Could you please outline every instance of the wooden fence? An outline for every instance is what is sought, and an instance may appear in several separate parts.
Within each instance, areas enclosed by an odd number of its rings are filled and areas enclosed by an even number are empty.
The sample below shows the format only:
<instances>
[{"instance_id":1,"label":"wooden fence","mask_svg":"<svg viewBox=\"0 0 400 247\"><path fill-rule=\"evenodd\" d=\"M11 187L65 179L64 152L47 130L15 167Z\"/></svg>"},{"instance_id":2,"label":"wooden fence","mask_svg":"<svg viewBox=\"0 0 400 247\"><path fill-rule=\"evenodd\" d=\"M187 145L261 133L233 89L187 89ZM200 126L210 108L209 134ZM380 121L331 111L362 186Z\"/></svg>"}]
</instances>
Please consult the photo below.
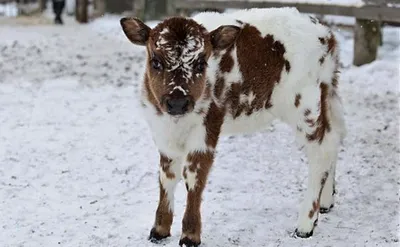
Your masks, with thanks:
<instances>
[{"instance_id":1,"label":"wooden fence","mask_svg":"<svg viewBox=\"0 0 400 247\"><path fill-rule=\"evenodd\" d=\"M357 66L372 62L376 59L379 46L382 42L381 31L381 23L400 24L400 0L350 0L343 4L319 2L315 0L212 0L117 0L119 1L131 1L133 8L131 14L147 20L150 12L151 18L161 19L167 16L178 15L187 15L191 12L205 10L218 10L222 11L228 8L234 8L238 9L247 8L293 7L297 8L300 12L312 14L327 15L347 16L356 18L354 29L354 57L353 64ZM76 18L79 22L83 23L88 21L88 5L94 4L95 10L95 16L99 16L108 10L106 6L112 3L117 4L116 0L76 0ZM16 2L25 3L38 2L40 7L45 0L0 0L0 4L3 3ZM163 13L153 13L156 7L162 9Z\"/></svg>"}]
</instances>

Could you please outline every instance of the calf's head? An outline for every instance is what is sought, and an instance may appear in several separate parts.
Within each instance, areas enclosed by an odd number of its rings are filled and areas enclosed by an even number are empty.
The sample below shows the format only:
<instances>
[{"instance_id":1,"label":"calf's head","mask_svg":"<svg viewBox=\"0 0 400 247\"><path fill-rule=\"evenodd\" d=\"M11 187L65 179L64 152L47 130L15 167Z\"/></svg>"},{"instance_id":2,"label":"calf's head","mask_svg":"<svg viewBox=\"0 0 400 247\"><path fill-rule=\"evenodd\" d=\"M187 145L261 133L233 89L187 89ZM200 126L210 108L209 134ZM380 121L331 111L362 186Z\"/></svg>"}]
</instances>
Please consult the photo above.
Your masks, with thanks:
<instances>
[{"instance_id":1,"label":"calf's head","mask_svg":"<svg viewBox=\"0 0 400 247\"><path fill-rule=\"evenodd\" d=\"M122 18L120 21L123 31L127 37L132 43L137 45L146 46L147 55L145 77L144 79L145 87L148 92L149 101L153 103L161 113L166 113L176 116L181 116L192 111L197 101L203 98L207 84L206 76L207 62L213 51L226 49L233 44L240 29L239 27L233 26L221 26L209 33L203 26L188 18L178 17L173 17L163 21L152 29L137 18Z\"/></svg>"}]
</instances>

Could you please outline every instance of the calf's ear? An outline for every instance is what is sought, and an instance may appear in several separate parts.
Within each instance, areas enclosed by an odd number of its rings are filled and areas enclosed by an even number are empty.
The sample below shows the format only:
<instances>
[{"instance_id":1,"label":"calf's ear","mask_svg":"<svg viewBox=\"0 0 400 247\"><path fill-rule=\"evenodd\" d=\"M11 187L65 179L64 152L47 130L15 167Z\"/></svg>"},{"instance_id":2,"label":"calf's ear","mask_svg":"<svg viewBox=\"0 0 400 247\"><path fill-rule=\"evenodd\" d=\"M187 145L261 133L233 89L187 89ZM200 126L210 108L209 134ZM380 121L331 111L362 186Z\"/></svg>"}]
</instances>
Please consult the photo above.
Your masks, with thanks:
<instances>
[{"instance_id":1,"label":"calf's ear","mask_svg":"<svg viewBox=\"0 0 400 247\"><path fill-rule=\"evenodd\" d=\"M148 40L151 29L151 28L138 19L133 17L125 17L120 20L120 22L121 26L127 38L134 44L144 46Z\"/></svg>"},{"instance_id":2,"label":"calf's ear","mask_svg":"<svg viewBox=\"0 0 400 247\"><path fill-rule=\"evenodd\" d=\"M239 27L232 25L224 25L219 27L211 32L210 33L211 41L212 45L215 50L222 50L227 48L232 45L235 41L237 36L238 36L240 29Z\"/></svg>"}]
</instances>

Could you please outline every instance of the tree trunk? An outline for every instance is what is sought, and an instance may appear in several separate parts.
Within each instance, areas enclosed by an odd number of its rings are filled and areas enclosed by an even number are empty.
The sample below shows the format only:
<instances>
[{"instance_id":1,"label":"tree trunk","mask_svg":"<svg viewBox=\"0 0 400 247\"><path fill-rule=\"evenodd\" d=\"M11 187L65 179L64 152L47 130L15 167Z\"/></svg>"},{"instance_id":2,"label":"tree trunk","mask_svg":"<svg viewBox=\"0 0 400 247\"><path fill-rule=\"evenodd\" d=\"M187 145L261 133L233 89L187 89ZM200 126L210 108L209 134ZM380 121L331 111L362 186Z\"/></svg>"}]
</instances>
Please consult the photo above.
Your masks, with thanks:
<instances>
[{"instance_id":1,"label":"tree trunk","mask_svg":"<svg viewBox=\"0 0 400 247\"><path fill-rule=\"evenodd\" d=\"M75 12L76 20L80 23L87 23L88 21L88 0L76 0L76 14Z\"/></svg>"},{"instance_id":2,"label":"tree trunk","mask_svg":"<svg viewBox=\"0 0 400 247\"><path fill-rule=\"evenodd\" d=\"M375 60L377 56L378 47L381 41L381 33L379 21L359 19L356 19L356 23L354 33L354 55L353 64L357 66L369 63Z\"/></svg>"}]
</instances>

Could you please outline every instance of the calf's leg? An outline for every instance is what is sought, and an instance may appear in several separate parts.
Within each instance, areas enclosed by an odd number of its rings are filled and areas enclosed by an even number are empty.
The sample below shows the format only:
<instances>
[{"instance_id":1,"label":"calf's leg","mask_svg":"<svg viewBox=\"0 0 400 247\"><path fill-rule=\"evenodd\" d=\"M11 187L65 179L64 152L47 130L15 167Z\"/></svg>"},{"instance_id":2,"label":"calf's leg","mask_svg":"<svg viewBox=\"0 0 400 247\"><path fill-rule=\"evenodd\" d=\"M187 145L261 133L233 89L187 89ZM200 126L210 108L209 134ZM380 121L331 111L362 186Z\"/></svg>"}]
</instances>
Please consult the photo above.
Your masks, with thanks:
<instances>
[{"instance_id":1,"label":"calf's leg","mask_svg":"<svg viewBox=\"0 0 400 247\"><path fill-rule=\"evenodd\" d=\"M181 168L180 159L176 158L170 158L164 154L160 154L159 186L159 202L158 207L156 212L155 221L150 233L149 240L155 242L170 236L170 231L173 220L174 204L174 194L177 183L180 181L181 172Z\"/></svg>"},{"instance_id":2,"label":"calf's leg","mask_svg":"<svg viewBox=\"0 0 400 247\"><path fill-rule=\"evenodd\" d=\"M201 241L200 237L202 224L201 223L201 206L202 194L206 184L208 175L214 160L215 154L215 149L217 145L225 113L223 109L218 108L216 104L212 103L204 121L204 125L206 132L205 144L208 148L190 152L189 151L183 171L183 175L188 193L187 194L187 203L185 213L182 222L182 235L179 244L188 247L195 247L200 245Z\"/></svg>"},{"instance_id":3,"label":"calf's leg","mask_svg":"<svg viewBox=\"0 0 400 247\"><path fill-rule=\"evenodd\" d=\"M333 201L332 196L333 189L334 169L336 165L339 143L339 136L335 131L325 132L325 137L321 143L313 142L307 144L306 148L309 164L308 184L306 194L300 209L296 233L298 237L306 238L312 236L314 228L317 222L321 206L322 200L323 198L325 203L330 203ZM321 197L324 190L326 194L325 197Z\"/></svg>"},{"instance_id":4,"label":"calf's leg","mask_svg":"<svg viewBox=\"0 0 400 247\"><path fill-rule=\"evenodd\" d=\"M200 245L201 241L200 237L201 233L201 206L202 194L206 184L208 175L214 159L214 151L207 151L205 152L192 152L187 157L186 166L184 166L183 175L187 191L187 201L185 213L182 222L182 235L179 244L180 246L184 245L188 247L196 246Z\"/></svg>"},{"instance_id":5,"label":"calf's leg","mask_svg":"<svg viewBox=\"0 0 400 247\"><path fill-rule=\"evenodd\" d=\"M335 183L335 178L336 162L333 162L333 163L330 170L324 187L323 187L320 199L320 213L322 214L327 213L333 208L334 204Z\"/></svg>"}]
</instances>

